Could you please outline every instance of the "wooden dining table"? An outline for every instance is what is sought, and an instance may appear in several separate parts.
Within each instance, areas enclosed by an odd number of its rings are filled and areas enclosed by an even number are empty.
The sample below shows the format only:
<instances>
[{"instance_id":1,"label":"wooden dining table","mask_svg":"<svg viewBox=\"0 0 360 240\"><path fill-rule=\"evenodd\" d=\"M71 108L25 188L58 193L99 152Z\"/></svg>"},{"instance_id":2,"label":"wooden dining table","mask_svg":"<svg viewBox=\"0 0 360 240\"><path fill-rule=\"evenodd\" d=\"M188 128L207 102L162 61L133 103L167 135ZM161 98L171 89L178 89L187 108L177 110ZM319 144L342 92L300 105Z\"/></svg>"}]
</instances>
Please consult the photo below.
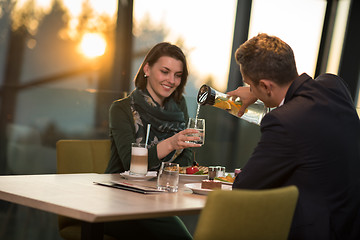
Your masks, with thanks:
<instances>
[{"instance_id":1,"label":"wooden dining table","mask_svg":"<svg viewBox=\"0 0 360 240\"><path fill-rule=\"evenodd\" d=\"M150 186L156 186L156 180L140 181L130 181L123 178L118 174L103 174L87 173L85 174L52 174L30 175L12 175L0 176L0 199L14 203L77 219L82 221L82 239L102 239L103 233L103 223L112 221L151 218L179 215L188 215L199 214L204 206L206 201L206 196L195 194L180 181L178 193L166 193L145 194L133 192L95 184L95 182L123 181L134 182L137 184L146 184Z\"/></svg>"}]
</instances>

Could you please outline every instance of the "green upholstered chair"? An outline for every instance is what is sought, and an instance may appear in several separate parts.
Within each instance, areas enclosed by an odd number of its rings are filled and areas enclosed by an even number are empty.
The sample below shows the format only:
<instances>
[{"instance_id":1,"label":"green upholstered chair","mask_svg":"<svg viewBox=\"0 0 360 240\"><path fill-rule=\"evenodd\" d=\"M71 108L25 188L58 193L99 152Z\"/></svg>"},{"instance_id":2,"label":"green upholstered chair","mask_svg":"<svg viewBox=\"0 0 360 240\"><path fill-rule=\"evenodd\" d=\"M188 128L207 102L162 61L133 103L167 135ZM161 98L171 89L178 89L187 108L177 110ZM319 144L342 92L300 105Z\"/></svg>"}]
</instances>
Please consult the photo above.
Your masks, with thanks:
<instances>
[{"instance_id":1,"label":"green upholstered chair","mask_svg":"<svg viewBox=\"0 0 360 240\"><path fill-rule=\"evenodd\" d=\"M225 239L241 239L245 240L254 239L278 240L287 239L289 232L298 197L298 189L294 186L265 190L239 190L237 189L232 191L216 190L210 193L206 202L205 206L200 215L199 220L194 235L194 240Z\"/></svg>"},{"instance_id":2,"label":"green upholstered chair","mask_svg":"<svg viewBox=\"0 0 360 240\"><path fill-rule=\"evenodd\" d=\"M111 143L110 140L59 140L56 145L57 159L57 173L61 174L70 173L104 173L110 158L110 147ZM58 215L58 224L60 236L64 239L69 240L76 240L81 239L81 222L78 220ZM114 238L104 235L104 240L109 240Z\"/></svg>"},{"instance_id":3,"label":"green upholstered chair","mask_svg":"<svg viewBox=\"0 0 360 240\"><path fill-rule=\"evenodd\" d=\"M57 157L57 173L104 173L110 158L110 147L111 143L110 140L59 140L56 145Z\"/></svg>"}]
</instances>

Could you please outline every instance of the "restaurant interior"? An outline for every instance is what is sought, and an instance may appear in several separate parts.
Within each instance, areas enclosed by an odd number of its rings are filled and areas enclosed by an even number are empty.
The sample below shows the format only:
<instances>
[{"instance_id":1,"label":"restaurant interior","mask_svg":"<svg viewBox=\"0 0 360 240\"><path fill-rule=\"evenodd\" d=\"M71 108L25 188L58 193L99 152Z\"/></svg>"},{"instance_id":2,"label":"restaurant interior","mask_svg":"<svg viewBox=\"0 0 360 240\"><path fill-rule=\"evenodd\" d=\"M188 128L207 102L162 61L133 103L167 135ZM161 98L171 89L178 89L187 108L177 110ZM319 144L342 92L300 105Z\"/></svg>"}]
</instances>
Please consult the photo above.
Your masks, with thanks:
<instances>
[{"instance_id":1,"label":"restaurant interior","mask_svg":"<svg viewBox=\"0 0 360 240\"><path fill-rule=\"evenodd\" d=\"M240 44L260 32L278 36L293 46L299 73L305 72L314 77L326 72L337 74L346 81L360 117L360 1L354 0L196 0L167 1L161 0L108 0L108 5L99 0L50 0L46 1L20 0L0 1L0 175L49 174L57 173L56 143L60 140L73 139L109 139L108 116L109 106L113 101L128 95L134 88L133 79L145 55L154 44L164 41L175 43L183 49L188 58L190 73L184 95L186 100L190 117L195 116L197 107L196 96L201 85L206 84L224 93L243 85L239 69L233 54ZM210 106L201 106L199 116L206 119L206 131L205 144L196 150L196 161L202 166L224 166L229 173L245 165L260 137L259 126L239 119L224 111ZM0 200L0 239L60 239L57 215ZM198 215L182 216L190 232L194 233Z\"/></svg>"}]
</instances>

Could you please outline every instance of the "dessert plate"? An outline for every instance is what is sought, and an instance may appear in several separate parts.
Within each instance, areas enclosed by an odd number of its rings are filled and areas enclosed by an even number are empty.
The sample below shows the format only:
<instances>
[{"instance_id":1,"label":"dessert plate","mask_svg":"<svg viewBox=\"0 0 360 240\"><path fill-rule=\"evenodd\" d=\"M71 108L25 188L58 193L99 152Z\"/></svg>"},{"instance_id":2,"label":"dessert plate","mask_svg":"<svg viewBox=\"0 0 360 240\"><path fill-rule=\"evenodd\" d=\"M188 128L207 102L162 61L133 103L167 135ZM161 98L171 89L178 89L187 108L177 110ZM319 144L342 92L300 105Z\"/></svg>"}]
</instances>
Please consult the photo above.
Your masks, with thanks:
<instances>
[{"instance_id":1,"label":"dessert plate","mask_svg":"<svg viewBox=\"0 0 360 240\"><path fill-rule=\"evenodd\" d=\"M194 194L206 195L210 192L214 190L210 189L202 189L201 187L201 183L187 183L189 184L184 184L184 186L192 190ZM232 186L226 184L222 184L222 190L232 190Z\"/></svg>"}]
</instances>

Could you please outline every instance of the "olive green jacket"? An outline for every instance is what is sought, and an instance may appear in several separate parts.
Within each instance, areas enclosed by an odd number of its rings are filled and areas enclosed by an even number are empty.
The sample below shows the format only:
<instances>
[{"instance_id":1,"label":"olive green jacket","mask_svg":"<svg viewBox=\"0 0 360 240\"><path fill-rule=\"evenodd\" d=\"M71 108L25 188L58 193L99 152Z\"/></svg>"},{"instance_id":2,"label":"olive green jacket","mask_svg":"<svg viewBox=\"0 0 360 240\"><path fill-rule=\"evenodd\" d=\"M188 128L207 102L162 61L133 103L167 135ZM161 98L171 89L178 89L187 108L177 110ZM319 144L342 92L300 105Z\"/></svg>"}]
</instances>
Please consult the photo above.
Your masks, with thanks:
<instances>
[{"instance_id":1,"label":"olive green jacket","mask_svg":"<svg viewBox=\"0 0 360 240\"><path fill-rule=\"evenodd\" d=\"M135 129L133 117L130 105L130 97L114 101L110 107L109 116L109 132L111 143L111 155L109 163L105 172L108 173L118 173L130 170L131 150L131 143L135 142ZM187 147L173 162L178 162L180 166L190 166L193 160L192 155L192 150ZM148 154L148 169L152 171L155 166L158 166L161 159L158 158L157 151L157 145L149 147ZM184 114L185 121L187 122L189 116L187 110L186 102L183 97L181 101L178 105L181 110Z\"/></svg>"}]
</instances>

